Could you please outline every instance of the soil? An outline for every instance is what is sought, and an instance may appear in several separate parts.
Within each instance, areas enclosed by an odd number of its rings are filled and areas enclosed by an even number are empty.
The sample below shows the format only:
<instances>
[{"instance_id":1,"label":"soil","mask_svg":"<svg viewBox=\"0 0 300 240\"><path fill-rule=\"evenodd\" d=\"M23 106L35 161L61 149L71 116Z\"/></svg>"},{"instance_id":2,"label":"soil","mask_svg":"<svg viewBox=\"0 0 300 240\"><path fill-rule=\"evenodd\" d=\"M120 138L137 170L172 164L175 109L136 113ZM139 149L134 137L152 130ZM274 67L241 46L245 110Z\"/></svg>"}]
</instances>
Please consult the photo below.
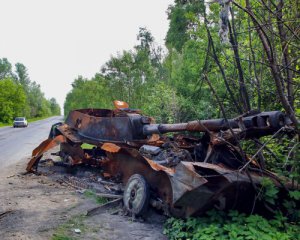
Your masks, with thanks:
<instances>
[{"instance_id":1,"label":"soil","mask_svg":"<svg viewBox=\"0 0 300 240\"><path fill-rule=\"evenodd\" d=\"M74 173L67 171L65 167L59 167L48 164L44 164L39 168L41 175L29 174L25 174L25 167L28 160L23 158L19 163L1 170L0 175L0 238L4 240L25 240L29 239L33 240L46 239L60 240L83 239L116 239L120 240L124 239L168 239L162 234L165 217L151 210L145 220L132 218L124 215L121 203L113 208L104 209L93 216L86 216L89 210L100 205L92 198L70 186L63 184L59 180L64 176L72 176ZM85 168L80 175L90 174ZM54 158L48 154L45 158L49 157Z\"/></svg>"}]
</instances>

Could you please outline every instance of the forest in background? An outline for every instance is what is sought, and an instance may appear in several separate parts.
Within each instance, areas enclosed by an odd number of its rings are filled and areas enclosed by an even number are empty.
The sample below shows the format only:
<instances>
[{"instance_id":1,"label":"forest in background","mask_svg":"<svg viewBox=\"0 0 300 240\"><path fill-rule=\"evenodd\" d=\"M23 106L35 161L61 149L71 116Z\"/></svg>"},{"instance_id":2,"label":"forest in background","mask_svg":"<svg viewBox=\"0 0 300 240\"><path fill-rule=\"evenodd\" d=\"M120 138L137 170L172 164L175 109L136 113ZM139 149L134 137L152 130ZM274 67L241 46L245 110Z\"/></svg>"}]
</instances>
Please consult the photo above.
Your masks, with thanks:
<instances>
[{"instance_id":1,"label":"forest in background","mask_svg":"<svg viewBox=\"0 0 300 240\"><path fill-rule=\"evenodd\" d=\"M289 116L299 134L300 98L300 6L299 0L235 0L206 1L198 0L176 0L167 10L169 26L165 41L166 53L156 43L150 31L145 28L140 28L137 37L139 43L130 50L124 50L111 57L91 79L80 76L72 82L72 89L67 95L64 107L65 114L74 109L85 108L113 108L112 100L120 100L128 102L130 107L141 109L144 114L154 117L157 122L171 123L192 120L224 117L229 118L238 116L253 110L264 111L281 110ZM286 213L275 210L278 191L271 182L265 182L258 195L266 199L274 207L274 219L270 221L256 215L248 216L234 212L226 214L219 211L210 212L205 218L182 220L171 218L166 224L165 232L170 239L299 239L299 222L300 212L295 203L300 200L300 191L292 191L285 203ZM264 162L267 168L296 182L300 180L300 164L299 135L287 137L279 134L281 136L263 138L252 142L241 142L244 149L251 157L261 145L265 147L259 152L258 158Z\"/></svg>"},{"instance_id":2,"label":"forest in background","mask_svg":"<svg viewBox=\"0 0 300 240\"><path fill-rule=\"evenodd\" d=\"M22 116L26 117L29 119L46 117L56 115L60 115L61 113L60 107L55 98L47 99L45 98L44 94L41 90L40 85L35 82L32 82L27 72L27 68L21 63L16 63L13 70L12 64L5 58L1 58L0 61L0 123L11 123L15 117Z\"/></svg>"}]
</instances>

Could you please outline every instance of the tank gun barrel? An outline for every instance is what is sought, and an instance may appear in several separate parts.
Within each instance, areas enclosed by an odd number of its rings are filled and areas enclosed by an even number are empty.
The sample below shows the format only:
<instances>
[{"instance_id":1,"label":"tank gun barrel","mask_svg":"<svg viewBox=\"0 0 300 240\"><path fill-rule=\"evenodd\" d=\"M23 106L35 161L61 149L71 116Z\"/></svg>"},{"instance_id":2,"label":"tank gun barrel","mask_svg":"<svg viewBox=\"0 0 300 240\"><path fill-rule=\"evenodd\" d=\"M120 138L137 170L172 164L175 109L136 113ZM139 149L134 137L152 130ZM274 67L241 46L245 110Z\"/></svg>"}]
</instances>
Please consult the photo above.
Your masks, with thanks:
<instances>
[{"instance_id":1,"label":"tank gun barrel","mask_svg":"<svg viewBox=\"0 0 300 240\"><path fill-rule=\"evenodd\" d=\"M224 119L197 120L196 120L185 123L167 124L155 124L145 125L143 128L143 134L148 136L155 133L160 134L171 132L181 132L185 131L196 132L205 132L210 131L215 132L228 130L230 128L235 129L240 128L243 130L247 130L266 135L270 134L276 131L285 125L290 123L290 120L280 111L274 111L270 112L264 112L254 115L244 117L240 117L233 119L228 119L227 121Z\"/></svg>"}]
</instances>

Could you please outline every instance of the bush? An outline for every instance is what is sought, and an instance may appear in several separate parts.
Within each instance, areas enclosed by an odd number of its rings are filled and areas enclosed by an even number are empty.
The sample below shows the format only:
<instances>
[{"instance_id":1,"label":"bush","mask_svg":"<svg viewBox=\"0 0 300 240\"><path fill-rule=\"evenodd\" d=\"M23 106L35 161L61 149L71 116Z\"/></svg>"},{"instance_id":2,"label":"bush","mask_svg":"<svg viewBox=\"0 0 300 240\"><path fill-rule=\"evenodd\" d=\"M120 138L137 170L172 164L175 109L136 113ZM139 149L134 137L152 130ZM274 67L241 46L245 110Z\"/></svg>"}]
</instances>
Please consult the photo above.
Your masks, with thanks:
<instances>
[{"instance_id":1,"label":"bush","mask_svg":"<svg viewBox=\"0 0 300 240\"><path fill-rule=\"evenodd\" d=\"M22 116L24 115L23 110L26 106L26 98L25 93L21 85L20 84L16 84L13 80L8 78L9 79L6 79L0 80L0 122L8 123L12 122L13 118L18 116Z\"/></svg>"},{"instance_id":2,"label":"bush","mask_svg":"<svg viewBox=\"0 0 300 240\"><path fill-rule=\"evenodd\" d=\"M262 239L271 240L276 239L280 240L287 239L300 239L300 229L299 222L295 223L296 222L289 223L286 218L281 213L277 213L274 217L274 219L269 220L258 215L247 215L239 213L236 211L230 211L228 214L220 211L212 210L207 213L207 216L199 218L189 218L185 220L172 218L169 218L165 224L164 232L170 240L189 239L205 240L224 239Z\"/></svg>"}]
</instances>

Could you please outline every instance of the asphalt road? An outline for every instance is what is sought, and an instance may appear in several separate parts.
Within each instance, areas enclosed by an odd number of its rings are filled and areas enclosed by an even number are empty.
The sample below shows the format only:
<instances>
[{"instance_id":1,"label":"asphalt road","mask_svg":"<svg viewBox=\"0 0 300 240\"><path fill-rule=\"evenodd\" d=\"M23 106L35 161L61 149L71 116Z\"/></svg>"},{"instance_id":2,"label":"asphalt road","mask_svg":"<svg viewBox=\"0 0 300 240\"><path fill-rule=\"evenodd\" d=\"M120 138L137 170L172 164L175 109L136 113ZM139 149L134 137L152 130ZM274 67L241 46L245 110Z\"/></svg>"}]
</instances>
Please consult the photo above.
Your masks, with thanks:
<instances>
[{"instance_id":1,"label":"asphalt road","mask_svg":"<svg viewBox=\"0 0 300 240\"><path fill-rule=\"evenodd\" d=\"M55 117L51 117L47 119L42 120L30 123L27 128L22 128L4 127L0 128L0 171L8 166L16 163L22 159L30 157L33 149L39 145L39 143L48 138L51 126L56 123L64 120L60 115Z\"/></svg>"}]
</instances>

